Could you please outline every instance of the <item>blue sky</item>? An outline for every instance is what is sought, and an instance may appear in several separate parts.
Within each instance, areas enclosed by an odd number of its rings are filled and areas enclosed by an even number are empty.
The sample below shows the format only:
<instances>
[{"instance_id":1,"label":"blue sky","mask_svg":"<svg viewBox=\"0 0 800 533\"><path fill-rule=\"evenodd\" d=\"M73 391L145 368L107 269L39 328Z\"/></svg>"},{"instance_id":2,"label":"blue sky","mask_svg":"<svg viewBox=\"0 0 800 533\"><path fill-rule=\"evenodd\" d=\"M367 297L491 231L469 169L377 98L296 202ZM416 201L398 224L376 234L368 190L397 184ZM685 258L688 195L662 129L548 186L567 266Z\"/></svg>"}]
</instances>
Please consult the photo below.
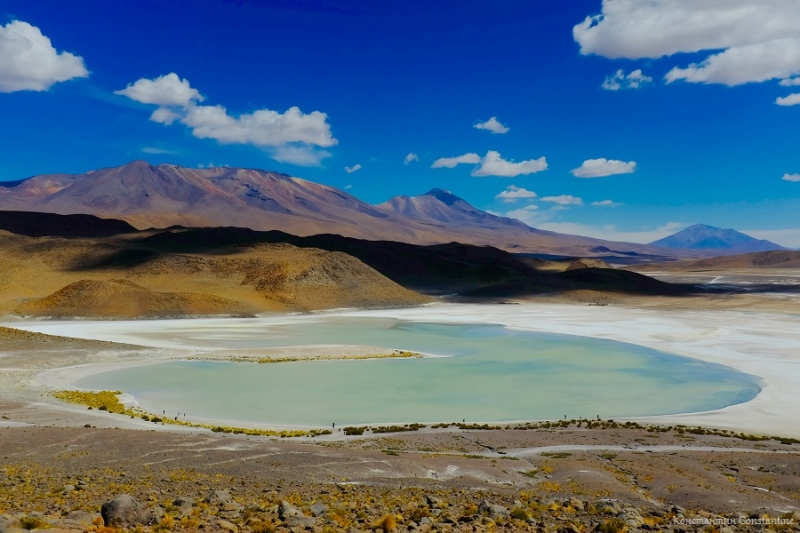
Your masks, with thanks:
<instances>
[{"instance_id":1,"label":"blue sky","mask_svg":"<svg viewBox=\"0 0 800 533\"><path fill-rule=\"evenodd\" d=\"M800 152L797 148L800 100L800 10L797 0L584 0L426 1L386 2L322 0L157 0L108 1L5 0L0 7L0 181L53 172L77 173L139 159L187 166L228 165L276 170L342 188L368 202L378 203L396 195L417 195L435 187L448 189L480 208L517 217L539 228L621 240L649 242L695 222L740 229L791 247L800 247Z\"/></svg>"}]
</instances>

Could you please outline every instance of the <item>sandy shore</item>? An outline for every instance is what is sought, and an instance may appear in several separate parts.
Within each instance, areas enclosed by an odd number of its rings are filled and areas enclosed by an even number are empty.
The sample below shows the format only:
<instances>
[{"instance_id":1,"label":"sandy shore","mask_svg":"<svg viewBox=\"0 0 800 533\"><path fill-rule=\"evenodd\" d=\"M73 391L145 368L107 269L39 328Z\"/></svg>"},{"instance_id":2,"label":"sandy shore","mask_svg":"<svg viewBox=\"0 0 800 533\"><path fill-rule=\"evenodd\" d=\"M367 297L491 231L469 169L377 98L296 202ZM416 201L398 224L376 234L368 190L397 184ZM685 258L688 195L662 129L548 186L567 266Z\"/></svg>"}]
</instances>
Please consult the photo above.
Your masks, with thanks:
<instances>
[{"instance_id":1,"label":"sandy shore","mask_svg":"<svg viewBox=\"0 0 800 533\"><path fill-rule=\"evenodd\" d=\"M632 343L667 352L724 365L761 378L763 391L751 401L710 412L652 417L637 419L655 423L697 425L773 435L800 437L800 352L800 329L798 316L736 312L659 311L610 307L547 304L485 305L444 304L410 309L328 312L321 315L287 315L241 320L207 319L165 321L48 322L38 321L14 321L10 326L43 333L134 344L160 349L182 349L211 358L234 357L243 351L183 344L169 330L197 330L213 328L221 337L240 327L254 327L313 321L325 317L381 317L444 323L493 323L519 329L594 337ZM78 377L138 362L134 361L107 361L101 366L85 365L51 371L41 375L39 382L46 387L63 388ZM355 353L356 347L326 347L320 353ZM299 348L271 349L273 353L285 357ZM245 351L260 356L267 352L260 349ZM153 362L152 355L138 363ZM358 347L374 353L375 347Z\"/></svg>"}]
</instances>

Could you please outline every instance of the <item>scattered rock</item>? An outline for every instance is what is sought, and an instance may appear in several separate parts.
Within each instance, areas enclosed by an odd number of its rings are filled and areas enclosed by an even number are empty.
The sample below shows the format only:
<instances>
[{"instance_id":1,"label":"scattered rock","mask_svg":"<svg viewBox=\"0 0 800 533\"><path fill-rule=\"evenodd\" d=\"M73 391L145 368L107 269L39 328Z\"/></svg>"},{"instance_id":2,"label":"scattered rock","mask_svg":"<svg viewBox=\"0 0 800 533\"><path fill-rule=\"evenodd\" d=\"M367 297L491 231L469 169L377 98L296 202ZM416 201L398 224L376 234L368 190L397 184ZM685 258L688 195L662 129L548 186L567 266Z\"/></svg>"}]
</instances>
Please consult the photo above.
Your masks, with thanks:
<instances>
[{"instance_id":1,"label":"scattered rock","mask_svg":"<svg viewBox=\"0 0 800 533\"><path fill-rule=\"evenodd\" d=\"M104 503L101 508L101 513L105 526L110 527L114 527L127 528L134 525L150 525L153 520L153 515L151 511L140 504L132 496L125 494L121 494L116 496L111 500Z\"/></svg>"},{"instance_id":2,"label":"scattered rock","mask_svg":"<svg viewBox=\"0 0 800 533\"><path fill-rule=\"evenodd\" d=\"M80 510L75 510L67 513L66 519L72 521L85 525L91 525L95 515L93 515L86 511Z\"/></svg>"},{"instance_id":3,"label":"scattered rock","mask_svg":"<svg viewBox=\"0 0 800 533\"><path fill-rule=\"evenodd\" d=\"M569 500L569 505L575 509L579 511L584 511L585 507L584 502L576 498L572 498L570 499Z\"/></svg>"},{"instance_id":4,"label":"scattered rock","mask_svg":"<svg viewBox=\"0 0 800 533\"><path fill-rule=\"evenodd\" d=\"M218 528L233 533L238 533L238 527L232 523L226 520L219 520L215 522L215 523Z\"/></svg>"},{"instance_id":5,"label":"scattered rock","mask_svg":"<svg viewBox=\"0 0 800 533\"><path fill-rule=\"evenodd\" d=\"M66 495L76 490L76 488L75 486L71 484L66 484L63 489L63 493Z\"/></svg>"},{"instance_id":6,"label":"scattered rock","mask_svg":"<svg viewBox=\"0 0 800 533\"><path fill-rule=\"evenodd\" d=\"M316 525L317 519L313 517L301 516L292 516L286 520L286 524L290 529L299 528L305 529L306 528L312 528Z\"/></svg>"},{"instance_id":7,"label":"scattered rock","mask_svg":"<svg viewBox=\"0 0 800 533\"><path fill-rule=\"evenodd\" d=\"M441 509L446 505L441 498L434 497L429 495L425 495L425 502L428 507L432 509Z\"/></svg>"}]
</instances>

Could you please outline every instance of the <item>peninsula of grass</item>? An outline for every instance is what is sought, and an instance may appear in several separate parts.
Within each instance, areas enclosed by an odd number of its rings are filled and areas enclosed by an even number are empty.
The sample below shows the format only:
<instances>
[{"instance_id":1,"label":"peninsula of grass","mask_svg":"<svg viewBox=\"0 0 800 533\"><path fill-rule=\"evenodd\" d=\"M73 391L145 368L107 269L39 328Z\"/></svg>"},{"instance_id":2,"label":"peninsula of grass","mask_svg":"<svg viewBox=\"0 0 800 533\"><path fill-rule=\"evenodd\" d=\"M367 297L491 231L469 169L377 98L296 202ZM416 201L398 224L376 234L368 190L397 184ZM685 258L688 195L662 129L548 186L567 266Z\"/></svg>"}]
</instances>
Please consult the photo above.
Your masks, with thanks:
<instances>
[{"instance_id":1,"label":"peninsula of grass","mask_svg":"<svg viewBox=\"0 0 800 533\"><path fill-rule=\"evenodd\" d=\"M275 363L298 362L324 361L339 360L361 360L384 359L409 358L424 358L423 354L415 352L402 350L395 350L385 353L363 354L336 355L327 355L283 357L255 357L237 356L233 357L193 356L187 357L188 360L219 361L223 362L246 363L269 364Z\"/></svg>"}]
</instances>

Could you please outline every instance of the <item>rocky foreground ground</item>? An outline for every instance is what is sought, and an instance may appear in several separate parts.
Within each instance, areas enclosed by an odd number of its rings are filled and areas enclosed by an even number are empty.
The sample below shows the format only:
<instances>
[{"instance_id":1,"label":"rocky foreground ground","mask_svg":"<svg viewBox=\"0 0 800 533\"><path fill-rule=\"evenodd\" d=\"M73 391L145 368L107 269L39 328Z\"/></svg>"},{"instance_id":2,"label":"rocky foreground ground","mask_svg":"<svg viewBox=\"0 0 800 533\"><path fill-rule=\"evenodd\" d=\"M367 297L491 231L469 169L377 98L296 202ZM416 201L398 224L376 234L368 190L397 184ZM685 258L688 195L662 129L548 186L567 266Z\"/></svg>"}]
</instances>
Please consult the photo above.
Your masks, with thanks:
<instances>
[{"instance_id":1,"label":"rocky foreground ground","mask_svg":"<svg viewBox=\"0 0 800 533\"><path fill-rule=\"evenodd\" d=\"M247 533L317 531L542 531L560 533L663 531L800 531L800 446L772 441L749 441L712 435L655 434L642 429L590 430L573 426L549 430L449 430L312 442L191 432L181 434L150 431L26 426L0 429L0 532L40 529L105 532L121 527L134 531L223 531Z\"/></svg>"}]
</instances>

